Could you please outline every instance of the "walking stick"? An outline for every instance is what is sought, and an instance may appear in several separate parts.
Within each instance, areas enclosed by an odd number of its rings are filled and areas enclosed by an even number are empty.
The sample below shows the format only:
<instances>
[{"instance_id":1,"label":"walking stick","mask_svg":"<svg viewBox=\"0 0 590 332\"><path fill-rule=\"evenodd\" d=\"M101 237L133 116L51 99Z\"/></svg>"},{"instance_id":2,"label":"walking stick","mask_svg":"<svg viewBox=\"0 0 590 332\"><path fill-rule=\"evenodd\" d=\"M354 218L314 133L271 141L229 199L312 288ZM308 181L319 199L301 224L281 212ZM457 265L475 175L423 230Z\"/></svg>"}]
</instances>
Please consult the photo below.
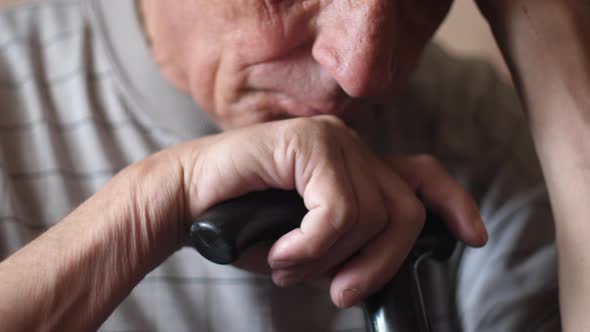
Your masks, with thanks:
<instances>
[{"instance_id":1,"label":"walking stick","mask_svg":"<svg viewBox=\"0 0 590 332\"><path fill-rule=\"evenodd\" d=\"M200 216L192 225L190 231L191 245L207 259L218 264L229 264L235 261L244 250L258 242L277 239L283 234L298 227L307 211L300 196L294 191L268 190L266 191L250 193L241 197L224 202L213 207ZM456 244L455 239L450 235L441 221L429 214L425 226L413 248L396 275L383 289L368 298L363 304L368 332L404 332L409 331L430 332L431 328L426 309L418 275L418 269L421 263L430 258L442 260L447 259L452 253Z\"/></svg>"}]
</instances>

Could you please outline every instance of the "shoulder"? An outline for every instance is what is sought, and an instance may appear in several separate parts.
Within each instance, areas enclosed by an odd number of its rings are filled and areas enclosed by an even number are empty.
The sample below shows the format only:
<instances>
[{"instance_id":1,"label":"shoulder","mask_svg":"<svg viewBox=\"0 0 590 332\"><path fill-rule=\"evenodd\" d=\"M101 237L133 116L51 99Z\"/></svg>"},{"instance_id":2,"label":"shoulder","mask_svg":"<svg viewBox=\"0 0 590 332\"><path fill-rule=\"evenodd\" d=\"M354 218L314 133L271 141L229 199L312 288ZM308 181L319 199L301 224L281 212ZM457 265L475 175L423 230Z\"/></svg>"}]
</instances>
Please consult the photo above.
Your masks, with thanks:
<instances>
[{"instance_id":1,"label":"shoulder","mask_svg":"<svg viewBox=\"0 0 590 332\"><path fill-rule=\"evenodd\" d=\"M3 126L10 126L28 119L22 119L35 110L34 103L39 102L50 105L54 102L64 102L64 93L73 91L75 82L79 86L81 80L92 81L95 76L107 71L109 66L101 52L99 43L93 39L91 25L87 14L86 1L80 0L44 0L25 2L0 11L0 106L11 111L0 119ZM46 112L39 108L36 112Z\"/></svg>"},{"instance_id":2,"label":"shoulder","mask_svg":"<svg viewBox=\"0 0 590 332\"><path fill-rule=\"evenodd\" d=\"M79 0L45 0L27 2L7 8L0 12L0 87L3 93L0 99L6 100L6 94L12 94L18 90L22 90L23 85L33 82L40 82L47 86L56 81L73 74L85 65L84 60L93 52L87 48L92 43L88 43L89 20L86 13L85 1Z\"/></svg>"},{"instance_id":3,"label":"shoulder","mask_svg":"<svg viewBox=\"0 0 590 332\"><path fill-rule=\"evenodd\" d=\"M30 0L28 1L20 1L19 4L5 7L0 12L0 22L2 29L0 29L0 43L3 45L10 41L14 43L20 40L35 37L41 40L46 40L52 37L57 32L65 28L71 29L72 24L79 24L81 20L81 13L84 7L84 1L80 0L52 0L34 1Z\"/></svg>"}]
</instances>

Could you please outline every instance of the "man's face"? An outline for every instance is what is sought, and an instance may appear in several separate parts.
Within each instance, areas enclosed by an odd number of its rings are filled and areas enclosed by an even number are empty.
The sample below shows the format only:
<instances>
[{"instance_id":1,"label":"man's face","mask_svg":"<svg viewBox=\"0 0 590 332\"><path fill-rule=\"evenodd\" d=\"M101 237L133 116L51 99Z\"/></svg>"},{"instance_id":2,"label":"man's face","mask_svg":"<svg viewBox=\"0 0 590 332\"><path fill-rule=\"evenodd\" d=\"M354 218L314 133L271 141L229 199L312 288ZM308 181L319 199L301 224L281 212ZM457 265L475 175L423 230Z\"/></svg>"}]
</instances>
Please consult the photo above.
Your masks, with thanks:
<instances>
[{"instance_id":1,"label":"man's face","mask_svg":"<svg viewBox=\"0 0 590 332\"><path fill-rule=\"evenodd\" d=\"M143 7L147 28L154 54L165 75L180 88L190 93L201 107L226 129L283 118L321 114L332 114L346 117L355 112L361 112L369 105L387 102L403 84L425 45L447 13L451 0L179 0L173 1L143 0Z\"/></svg>"}]
</instances>

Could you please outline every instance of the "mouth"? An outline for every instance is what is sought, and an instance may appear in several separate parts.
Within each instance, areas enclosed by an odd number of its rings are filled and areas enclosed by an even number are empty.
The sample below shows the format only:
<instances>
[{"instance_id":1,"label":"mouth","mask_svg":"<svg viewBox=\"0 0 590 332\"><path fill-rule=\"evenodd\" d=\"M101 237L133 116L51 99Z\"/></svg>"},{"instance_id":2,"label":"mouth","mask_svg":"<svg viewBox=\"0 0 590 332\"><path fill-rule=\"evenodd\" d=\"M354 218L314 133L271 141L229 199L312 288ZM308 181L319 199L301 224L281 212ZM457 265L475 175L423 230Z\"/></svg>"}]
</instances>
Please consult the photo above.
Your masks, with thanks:
<instances>
[{"instance_id":1,"label":"mouth","mask_svg":"<svg viewBox=\"0 0 590 332\"><path fill-rule=\"evenodd\" d=\"M274 91L255 89L249 89L241 94L222 115L219 119L225 119L225 128L238 128L258 123L283 120L300 117L309 117L323 115L332 115L339 118L348 124L352 124L365 114L376 106L381 104L371 100L350 98L351 97L329 99L329 103L317 103L318 107L311 106L285 94Z\"/></svg>"},{"instance_id":2,"label":"mouth","mask_svg":"<svg viewBox=\"0 0 590 332\"><path fill-rule=\"evenodd\" d=\"M333 115L339 117L343 117L351 111L354 103L352 99L348 98L344 98L334 101L318 103L313 103L313 101L306 103L286 95L278 95L278 105L288 114L292 116L303 117L322 115Z\"/></svg>"},{"instance_id":3,"label":"mouth","mask_svg":"<svg viewBox=\"0 0 590 332\"><path fill-rule=\"evenodd\" d=\"M351 111L356 101L345 93L333 77L314 61L310 60L296 63L282 62L261 63L247 69L242 85L246 91L261 95L270 100L281 113L291 117L305 117L321 115L332 115L340 117Z\"/></svg>"}]
</instances>

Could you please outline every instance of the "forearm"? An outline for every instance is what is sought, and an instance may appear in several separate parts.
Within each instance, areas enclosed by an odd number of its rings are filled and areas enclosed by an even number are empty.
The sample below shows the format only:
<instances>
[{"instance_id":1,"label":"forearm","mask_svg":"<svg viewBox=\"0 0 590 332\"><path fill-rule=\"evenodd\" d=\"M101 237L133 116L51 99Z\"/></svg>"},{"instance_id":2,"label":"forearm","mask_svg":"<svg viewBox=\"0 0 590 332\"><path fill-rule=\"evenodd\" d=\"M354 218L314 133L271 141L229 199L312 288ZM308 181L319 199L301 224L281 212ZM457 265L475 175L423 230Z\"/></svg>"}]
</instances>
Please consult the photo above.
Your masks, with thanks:
<instances>
[{"instance_id":1,"label":"forearm","mask_svg":"<svg viewBox=\"0 0 590 332\"><path fill-rule=\"evenodd\" d=\"M481 1L496 38L507 60L524 101L534 129L540 126L554 127L568 125L573 121L590 117L590 101L587 96L590 86L590 30L587 23L590 19L590 5L581 5L579 0L521 0L511 1L501 0L499 1ZM562 116L565 111L569 116Z\"/></svg>"},{"instance_id":2,"label":"forearm","mask_svg":"<svg viewBox=\"0 0 590 332\"><path fill-rule=\"evenodd\" d=\"M497 39L508 61L525 105L530 125L551 197L556 223L560 279L560 298L564 329L578 331L590 329L590 322L586 317L586 309L590 304L590 260L588 256L590 249L590 154L590 30L587 22L590 18L590 6L580 1L530 0L483 2L484 12L488 17Z\"/></svg>"},{"instance_id":3,"label":"forearm","mask_svg":"<svg viewBox=\"0 0 590 332\"><path fill-rule=\"evenodd\" d=\"M121 300L125 295L124 290L132 288L135 267L125 266L124 258L127 254L122 254L119 248L124 240L117 229L97 228L104 222L92 217L96 225L90 225L82 219L71 216L14 255L10 257L0 265L0 311L4 326L9 331L37 331L42 330L55 331L96 330L117 301ZM104 223L106 227L111 228L110 223Z\"/></svg>"},{"instance_id":4,"label":"forearm","mask_svg":"<svg viewBox=\"0 0 590 332\"><path fill-rule=\"evenodd\" d=\"M175 250L180 242L178 238L180 232L173 221L166 227L154 221L159 218L147 204L131 204L142 202L158 201L157 195L166 195L166 185L155 183L157 179L151 179L143 173L152 171L137 169L145 166L134 166L111 181L106 187L75 210L57 225L15 254L0 264L0 320L5 331L35 331L39 330L72 331L87 331L96 330L112 311L128 294L141 278ZM158 188L152 198L146 190L141 190L141 183L151 182ZM181 219L174 208L170 208L165 219L176 220ZM176 181L175 173L167 175L171 182Z\"/></svg>"}]
</instances>

